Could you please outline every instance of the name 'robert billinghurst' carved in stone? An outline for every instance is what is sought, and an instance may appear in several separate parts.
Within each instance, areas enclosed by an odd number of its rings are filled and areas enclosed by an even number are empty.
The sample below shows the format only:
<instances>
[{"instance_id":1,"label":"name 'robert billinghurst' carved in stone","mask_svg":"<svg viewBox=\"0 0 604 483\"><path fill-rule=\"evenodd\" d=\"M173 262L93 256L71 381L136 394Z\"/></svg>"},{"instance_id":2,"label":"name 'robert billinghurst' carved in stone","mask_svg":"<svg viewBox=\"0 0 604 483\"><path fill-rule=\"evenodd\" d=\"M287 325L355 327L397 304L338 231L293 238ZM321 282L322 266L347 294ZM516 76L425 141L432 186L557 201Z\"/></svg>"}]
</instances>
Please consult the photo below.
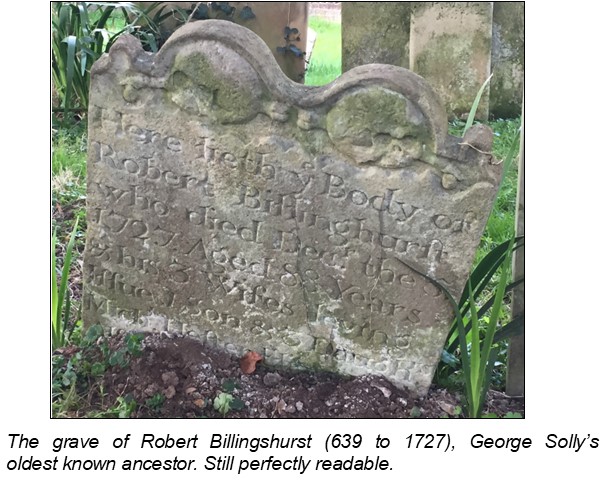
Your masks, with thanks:
<instances>
[{"instance_id":1,"label":"name 'robert billinghurst' carved in stone","mask_svg":"<svg viewBox=\"0 0 604 483\"><path fill-rule=\"evenodd\" d=\"M281 73L266 46L252 32L228 22L204 21L182 27L155 56L144 52L133 37L123 36L93 67L89 118L88 233L85 260L84 321L118 329L172 331L187 334L239 355L250 349L263 354L268 364L329 370L352 375L379 374L419 395L427 392L454 312L441 287L459 298L501 178L501 169L488 154L493 137L487 128L473 128L464 142L447 134L447 118L440 102L422 78L402 68L374 64L353 69L326 87L296 85Z\"/></svg>"}]
</instances>

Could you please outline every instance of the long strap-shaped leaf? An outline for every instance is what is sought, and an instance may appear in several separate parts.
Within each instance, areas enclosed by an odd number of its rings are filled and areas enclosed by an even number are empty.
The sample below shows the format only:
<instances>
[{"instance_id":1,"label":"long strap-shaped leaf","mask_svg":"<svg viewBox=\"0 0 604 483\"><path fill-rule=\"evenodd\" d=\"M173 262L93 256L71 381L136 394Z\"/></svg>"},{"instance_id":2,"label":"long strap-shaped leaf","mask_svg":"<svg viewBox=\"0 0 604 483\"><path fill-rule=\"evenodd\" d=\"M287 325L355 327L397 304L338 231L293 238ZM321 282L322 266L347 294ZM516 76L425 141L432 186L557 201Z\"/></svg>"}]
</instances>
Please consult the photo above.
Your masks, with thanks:
<instances>
[{"instance_id":1,"label":"long strap-shaped leaf","mask_svg":"<svg viewBox=\"0 0 604 483\"><path fill-rule=\"evenodd\" d=\"M473 271L470 278L473 287L477 287L473 291L477 299L480 295L489 283L493 276L505 259L505 252L510 241L510 239L496 247L488 253ZM468 303L469 283L466 283L458 304L461 315L465 317L470 308ZM453 324L446 339L450 344L454 342L457 336L457 326ZM513 251L523 246L524 242L524 237L515 237Z\"/></svg>"},{"instance_id":2,"label":"long strap-shaped leaf","mask_svg":"<svg viewBox=\"0 0 604 483\"><path fill-rule=\"evenodd\" d=\"M447 340L446 350L451 353L455 351L459 345L459 341L457 327L454 326ZM480 320L492 306L496 296L494 295L488 299L477 312L478 319ZM524 277L507 285L505 291L506 294L510 293L514 288L524 283ZM471 319L466 322L464 317L465 332L467 333L472 328ZM499 337L495 342L502 339ZM501 329L499 329L496 334L497 335ZM507 327L508 323L503 327Z\"/></svg>"},{"instance_id":3,"label":"long strap-shaped leaf","mask_svg":"<svg viewBox=\"0 0 604 483\"><path fill-rule=\"evenodd\" d=\"M524 312L513 319L502 327L497 331L493 340L493 343L496 343L514 336L521 335L524 331Z\"/></svg>"},{"instance_id":4,"label":"long strap-shaped leaf","mask_svg":"<svg viewBox=\"0 0 604 483\"><path fill-rule=\"evenodd\" d=\"M68 283L69 273L71 268L73 248L75 241L79 219L77 217L72 231L70 237L65 254L61 276L61 283L58 291L55 318L56 325L54 326L55 342L57 345L53 348L55 349L64 343L64 332L63 319L61 315L62 310Z\"/></svg>"},{"instance_id":5,"label":"long strap-shaped leaf","mask_svg":"<svg viewBox=\"0 0 604 483\"><path fill-rule=\"evenodd\" d=\"M484 395L480 398L483 403L486 390L484 386L489 386L490 374L487 374L487 366L492 356L493 346L493 341L501 311L502 304L505 293L506 282L513 245L513 241L510 241L506 254L506 260L502 266L502 270L496 292L495 297L488 324L485 337L482 343L482 348L480 358L480 367L479 372L481 376L481 388ZM480 350L479 346L471 350ZM492 367L490 367L489 371L492 371Z\"/></svg>"},{"instance_id":6,"label":"long strap-shaped leaf","mask_svg":"<svg viewBox=\"0 0 604 483\"><path fill-rule=\"evenodd\" d=\"M463 131L462 138L473 124L474 120L481 98L486 87L491 79L493 75L492 73L483 84L479 90L475 98L467 119L466 124Z\"/></svg>"}]
</instances>

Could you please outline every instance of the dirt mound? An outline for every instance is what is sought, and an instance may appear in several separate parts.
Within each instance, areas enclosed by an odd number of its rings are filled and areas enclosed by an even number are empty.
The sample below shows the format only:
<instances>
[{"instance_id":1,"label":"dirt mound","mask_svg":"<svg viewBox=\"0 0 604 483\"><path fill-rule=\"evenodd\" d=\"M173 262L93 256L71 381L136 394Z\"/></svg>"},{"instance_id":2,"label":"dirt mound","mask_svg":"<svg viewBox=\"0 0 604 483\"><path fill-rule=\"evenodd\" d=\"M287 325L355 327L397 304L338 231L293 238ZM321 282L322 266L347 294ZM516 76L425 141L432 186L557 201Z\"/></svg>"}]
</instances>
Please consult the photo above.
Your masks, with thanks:
<instances>
[{"instance_id":1,"label":"dirt mound","mask_svg":"<svg viewBox=\"0 0 604 483\"><path fill-rule=\"evenodd\" d=\"M268 367L260 362L253 373L244 375L238 358L187 337L172 337L156 334L145 335L141 342L142 354L131 359L128 365L111 367L102 375L103 399L91 398L91 405L110 407L126 397L131 401L136 401L136 408L129 417L170 418L222 417L235 418L426 418L457 417L461 411L461 396L434 386L425 397L414 399L406 392L395 387L384 378L375 376L345 377L327 373L296 372ZM490 391L486 410L493 415L502 416L510 412L524 414L524 401L511 399L500 393ZM124 341L116 336L110 344L116 350Z\"/></svg>"}]
</instances>

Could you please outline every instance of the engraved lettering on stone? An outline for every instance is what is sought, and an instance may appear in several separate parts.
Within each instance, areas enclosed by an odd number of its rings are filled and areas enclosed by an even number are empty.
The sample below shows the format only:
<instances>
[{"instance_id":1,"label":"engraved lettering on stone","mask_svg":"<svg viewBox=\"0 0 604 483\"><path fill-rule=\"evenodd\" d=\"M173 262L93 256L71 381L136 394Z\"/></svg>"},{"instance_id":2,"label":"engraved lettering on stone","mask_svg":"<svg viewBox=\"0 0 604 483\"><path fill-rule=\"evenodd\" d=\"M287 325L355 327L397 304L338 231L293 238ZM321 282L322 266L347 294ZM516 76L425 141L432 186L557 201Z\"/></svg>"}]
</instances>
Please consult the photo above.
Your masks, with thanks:
<instances>
[{"instance_id":1,"label":"engraved lettering on stone","mask_svg":"<svg viewBox=\"0 0 604 483\"><path fill-rule=\"evenodd\" d=\"M461 294L500 179L501 167L492 163L491 156L459 147L463 140L448 136L445 110L422 78L395 66L362 67L346 73L328 88L310 88L285 81L266 46L248 30L218 20L184 25L154 56L143 52L135 38L123 35L93 67L89 119L88 230L85 266L84 322L129 330L176 330L238 355L252 349L263 354L268 364L330 370L352 375L379 374L420 395L427 391L453 312L444 288L456 298Z\"/></svg>"}]
</instances>

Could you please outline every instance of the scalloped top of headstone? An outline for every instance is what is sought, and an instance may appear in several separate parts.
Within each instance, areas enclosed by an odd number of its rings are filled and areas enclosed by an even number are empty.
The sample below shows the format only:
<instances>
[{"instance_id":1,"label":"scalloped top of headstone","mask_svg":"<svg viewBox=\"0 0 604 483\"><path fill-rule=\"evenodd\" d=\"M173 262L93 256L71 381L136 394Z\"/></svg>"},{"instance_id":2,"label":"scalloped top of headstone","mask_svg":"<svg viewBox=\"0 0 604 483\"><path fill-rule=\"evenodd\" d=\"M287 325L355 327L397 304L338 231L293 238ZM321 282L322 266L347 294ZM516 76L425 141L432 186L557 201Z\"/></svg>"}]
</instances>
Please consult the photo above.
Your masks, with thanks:
<instances>
[{"instance_id":1,"label":"scalloped top of headstone","mask_svg":"<svg viewBox=\"0 0 604 483\"><path fill-rule=\"evenodd\" d=\"M93 67L90 100L89 137L89 228L85 264L85 319L114 327L174 330L189 333L239 354L251 349L263 354L269 363L300 367L316 367L351 374L377 373L420 394L428 389L453 312L443 289L457 297L461 293L500 181L501 169L489 153L493 134L482 126L471 128L463 140L448 135L444 108L428 84L418 75L398 67L375 64L354 68L329 85L315 88L296 84L283 75L265 44L247 29L224 21L202 21L181 27L154 56L145 52L133 37L123 35Z\"/></svg>"}]
</instances>

